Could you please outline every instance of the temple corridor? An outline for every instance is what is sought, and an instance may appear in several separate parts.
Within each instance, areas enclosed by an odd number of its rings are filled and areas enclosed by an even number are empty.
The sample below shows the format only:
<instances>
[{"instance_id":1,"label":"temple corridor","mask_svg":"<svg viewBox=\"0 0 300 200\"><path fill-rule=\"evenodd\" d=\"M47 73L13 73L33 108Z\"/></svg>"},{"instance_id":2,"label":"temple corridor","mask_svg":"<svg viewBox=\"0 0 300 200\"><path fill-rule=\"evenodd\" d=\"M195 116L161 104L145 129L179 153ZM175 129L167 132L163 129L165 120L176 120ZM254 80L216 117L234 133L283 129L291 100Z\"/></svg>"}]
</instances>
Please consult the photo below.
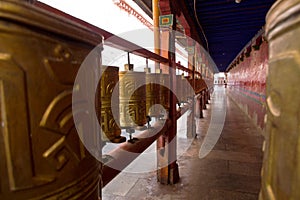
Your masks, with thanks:
<instances>
[{"instance_id":1,"label":"temple corridor","mask_svg":"<svg viewBox=\"0 0 300 200\"><path fill-rule=\"evenodd\" d=\"M300 0L104 0L69 1L53 0L0 0L0 200L163 200L300 200L300 13Z\"/></svg>"},{"instance_id":2,"label":"temple corridor","mask_svg":"<svg viewBox=\"0 0 300 200\"><path fill-rule=\"evenodd\" d=\"M122 172L106 186L102 189L102 195L104 200L122 200L135 198L142 199L160 199L167 200L172 199L209 200L216 200L220 199L224 200L250 200L258 199L258 195L260 190L260 174L262 162L262 148L263 138L260 132L248 117L244 114L233 100L226 93L224 86L215 86L211 100L204 112L204 118L197 120L197 126L198 137L193 140L190 147L178 159L180 179L179 183L174 185L164 185L157 183L156 172L141 173L133 174L135 173ZM225 106L220 104L225 101L218 101L218 99L224 99L222 95L226 95L226 113L225 123L220 137L213 149L205 158L199 159L199 151L208 130L210 123L212 111L215 107ZM179 137L178 142L187 142L180 137L181 133L178 132ZM139 162L138 160L133 162Z\"/></svg>"}]
</instances>

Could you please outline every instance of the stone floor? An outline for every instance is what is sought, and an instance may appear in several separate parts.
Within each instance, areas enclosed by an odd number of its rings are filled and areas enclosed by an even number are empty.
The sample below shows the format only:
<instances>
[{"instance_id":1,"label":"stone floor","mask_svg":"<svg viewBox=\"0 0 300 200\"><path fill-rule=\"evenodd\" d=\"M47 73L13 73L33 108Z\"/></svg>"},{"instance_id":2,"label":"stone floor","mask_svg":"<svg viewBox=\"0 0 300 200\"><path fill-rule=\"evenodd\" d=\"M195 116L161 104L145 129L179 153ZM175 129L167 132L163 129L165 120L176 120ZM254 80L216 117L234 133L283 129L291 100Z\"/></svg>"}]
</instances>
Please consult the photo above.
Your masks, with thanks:
<instances>
[{"instance_id":1,"label":"stone floor","mask_svg":"<svg viewBox=\"0 0 300 200\"><path fill-rule=\"evenodd\" d=\"M129 199L162 200L179 200L183 199L196 200L253 200L258 199L258 195L260 188L260 171L262 163L262 152L261 150L263 139L258 129L253 125L249 119L225 93L225 88L216 88L208 107L204 112L204 118L197 121L198 127L197 126L198 137L192 140L182 137L182 135L178 137L178 144L187 147L178 158L180 181L174 185L162 185L156 181L156 172L149 170L143 173L123 172L102 189L102 200L125 200ZM217 141L212 150L206 157L199 159L199 151L201 146L208 141L208 147L214 144L214 140ZM208 137L210 130L214 130L218 129L223 130L219 138L217 133L212 137ZM222 121L222 112L225 120L224 127ZM137 160L135 165L139 165L142 161ZM152 165L156 162L154 157Z\"/></svg>"}]
</instances>

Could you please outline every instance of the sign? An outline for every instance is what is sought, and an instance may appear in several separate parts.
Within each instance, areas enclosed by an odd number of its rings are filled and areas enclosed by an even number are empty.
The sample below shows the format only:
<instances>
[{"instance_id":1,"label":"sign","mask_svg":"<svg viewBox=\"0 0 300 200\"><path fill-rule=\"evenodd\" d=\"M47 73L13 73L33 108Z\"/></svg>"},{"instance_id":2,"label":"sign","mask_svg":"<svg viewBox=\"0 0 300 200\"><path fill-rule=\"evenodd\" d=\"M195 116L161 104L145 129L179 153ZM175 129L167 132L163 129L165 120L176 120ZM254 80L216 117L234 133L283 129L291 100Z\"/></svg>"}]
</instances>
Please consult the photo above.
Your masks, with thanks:
<instances>
[{"instance_id":1,"label":"sign","mask_svg":"<svg viewBox=\"0 0 300 200\"><path fill-rule=\"evenodd\" d=\"M173 25L173 14L169 14L171 15L165 15L159 16L159 27L168 27Z\"/></svg>"}]
</instances>

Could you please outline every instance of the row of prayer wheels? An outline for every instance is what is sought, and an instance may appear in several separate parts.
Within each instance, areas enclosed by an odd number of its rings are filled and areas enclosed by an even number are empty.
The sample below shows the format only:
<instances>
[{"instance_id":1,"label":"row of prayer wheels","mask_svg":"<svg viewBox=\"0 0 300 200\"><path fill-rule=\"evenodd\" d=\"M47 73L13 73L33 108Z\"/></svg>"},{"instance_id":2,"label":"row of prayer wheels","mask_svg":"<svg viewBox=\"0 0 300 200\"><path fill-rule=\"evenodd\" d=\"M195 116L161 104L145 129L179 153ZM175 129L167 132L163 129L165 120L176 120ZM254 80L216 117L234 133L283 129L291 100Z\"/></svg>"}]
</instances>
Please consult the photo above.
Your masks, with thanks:
<instances>
[{"instance_id":1,"label":"row of prayer wheels","mask_svg":"<svg viewBox=\"0 0 300 200\"><path fill-rule=\"evenodd\" d=\"M193 79L190 77L189 76L177 75L177 90L179 94L178 103L184 103L188 101L188 99L192 98L195 94L199 94L200 92L205 90L208 87L203 79Z\"/></svg>"},{"instance_id":2,"label":"row of prayer wheels","mask_svg":"<svg viewBox=\"0 0 300 200\"><path fill-rule=\"evenodd\" d=\"M121 129L137 129L145 127L150 117L154 117L159 118L165 116L170 107L170 97L171 93L170 86L170 76L167 74L163 74L144 72L138 72L130 70L120 71L118 67L108 66L102 66L102 75L98 87L100 87L99 94L101 97L101 117L100 121L102 130L102 141L107 142L119 143L125 141L125 138L121 136ZM176 78L176 89L172 92L176 94L178 104L184 103L202 88L202 83L206 83L201 79L192 80L188 77L177 75ZM193 85L197 86L193 89Z\"/></svg>"},{"instance_id":3,"label":"row of prayer wheels","mask_svg":"<svg viewBox=\"0 0 300 200\"><path fill-rule=\"evenodd\" d=\"M190 79L189 81L192 86L193 84L193 87L195 94L199 94L199 93L207 88L207 86L204 80L202 79Z\"/></svg>"}]
</instances>

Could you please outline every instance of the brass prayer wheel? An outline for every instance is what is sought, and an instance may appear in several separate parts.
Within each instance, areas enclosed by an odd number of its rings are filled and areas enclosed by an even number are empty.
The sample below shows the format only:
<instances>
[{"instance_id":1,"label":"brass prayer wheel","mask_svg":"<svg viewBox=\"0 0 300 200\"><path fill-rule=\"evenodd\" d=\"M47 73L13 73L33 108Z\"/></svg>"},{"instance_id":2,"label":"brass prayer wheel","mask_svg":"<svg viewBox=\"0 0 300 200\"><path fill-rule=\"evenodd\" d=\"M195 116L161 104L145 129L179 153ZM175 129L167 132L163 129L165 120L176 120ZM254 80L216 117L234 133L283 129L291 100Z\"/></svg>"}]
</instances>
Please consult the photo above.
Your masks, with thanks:
<instances>
[{"instance_id":1,"label":"brass prayer wheel","mask_svg":"<svg viewBox=\"0 0 300 200\"><path fill-rule=\"evenodd\" d=\"M157 117L161 115L161 110L159 109L160 108L153 105L161 103L160 102L160 86L159 84L160 74L153 74L147 73L146 76L146 114L152 117Z\"/></svg>"},{"instance_id":2,"label":"brass prayer wheel","mask_svg":"<svg viewBox=\"0 0 300 200\"><path fill-rule=\"evenodd\" d=\"M1 159L0 166L0 199L22 200L27 199L59 199L63 200L74 199L99 200L99 185L100 177L99 170L101 165L85 148L79 138L73 119L72 100L73 88L76 75L84 59L96 46L102 42L102 36L96 33L72 20L57 16L23 1L6 1L2 0L0 6L0 41L1 45L0 60L1 119L0 150ZM78 109L74 113L90 115ZM101 60L101 49L99 45L99 52L98 56ZM91 131L96 134L97 130L91 127Z\"/></svg>"},{"instance_id":3,"label":"brass prayer wheel","mask_svg":"<svg viewBox=\"0 0 300 200\"><path fill-rule=\"evenodd\" d=\"M120 102L120 124L121 128L135 128L138 126L143 126L147 123L146 112L146 89L145 85L146 81L146 76L145 72L123 71L119 73L119 84L120 98L119 96Z\"/></svg>"},{"instance_id":4,"label":"brass prayer wheel","mask_svg":"<svg viewBox=\"0 0 300 200\"><path fill-rule=\"evenodd\" d=\"M191 98L193 98L194 94L195 96L196 90L196 79L194 79L190 77L188 83L189 81L190 86L189 89L190 87L188 97Z\"/></svg>"},{"instance_id":5,"label":"brass prayer wheel","mask_svg":"<svg viewBox=\"0 0 300 200\"><path fill-rule=\"evenodd\" d=\"M207 87L205 82L204 79L196 79L195 88L196 95L197 93L198 95L201 91L206 89Z\"/></svg>"},{"instance_id":6,"label":"brass prayer wheel","mask_svg":"<svg viewBox=\"0 0 300 200\"><path fill-rule=\"evenodd\" d=\"M187 77L183 77L185 78L184 85L186 89L185 98L186 102L189 98L192 98L194 94L193 81L193 79L189 76L185 76Z\"/></svg>"},{"instance_id":7,"label":"brass prayer wheel","mask_svg":"<svg viewBox=\"0 0 300 200\"><path fill-rule=\"evenodd\" d=\"M198 94L200 89L200 79L197 78L194 80L195 82L194 88L195 86L194 90L196 94Z\"/></svg>"},{"instance_id":8,"label":"brass prayer wheel","mask_svg":"<svg viewBox=\"0 0 300 200\"><path fill-rule=\"evenodd\" d=\"M192 94L196 92L196 79L194 79L190 78L188 82L189 82L191 89L190 88L191 93L190 91L190 97L191 97L194 95Z\"/></svg>"},{"instance_id":9,"label":"brass prayer wheel","mask_svg":"<svg viewBox=\"0 0 300 200\"><path fill-rule=\"evenodd\" d=\"M163 109L169 110L170 108L170 77L168 74L160 74L160 104L165 108Z\"/></svg>"},{"instance_id":10,"label":"brass prayer wheel","mask_svg":"<svg viewBox=\"0 0 300 200\"><path fill-rule=\"evenodd\" d=\"M267 75L266 102L267 107L266 126L264 134L265 142L263 167L262 172L262 185L259 200L278 199L300 199L300 194L299 190L300 184L300 133L300 103L300 92L299 88L300 80L300 42L299 38L300 32L300 0L277 0L269 11L266 18L266 34L269 49L268 54L268 62L269 62Z\"/></svg>"},{"instance_id":11,"label":"brass prayer wheel","mask_svg":"<svg viewBox=\"0 0 300 200\"><path fill-rule=\"evenodd\" d=\"M101 137L102 135L102 141L117 143L126 141L125 137L121 137L121 130L119 126L119 88L115 88L119 80L119 68L111 66L102 66L102 74L100 82L100 90L101 104L101 118L99 118L101 125L102 132ZM113 116L112 106L116 106ZM114 91L116 96L112 97L113 91Z\"/></svg>"}]
</instances>

